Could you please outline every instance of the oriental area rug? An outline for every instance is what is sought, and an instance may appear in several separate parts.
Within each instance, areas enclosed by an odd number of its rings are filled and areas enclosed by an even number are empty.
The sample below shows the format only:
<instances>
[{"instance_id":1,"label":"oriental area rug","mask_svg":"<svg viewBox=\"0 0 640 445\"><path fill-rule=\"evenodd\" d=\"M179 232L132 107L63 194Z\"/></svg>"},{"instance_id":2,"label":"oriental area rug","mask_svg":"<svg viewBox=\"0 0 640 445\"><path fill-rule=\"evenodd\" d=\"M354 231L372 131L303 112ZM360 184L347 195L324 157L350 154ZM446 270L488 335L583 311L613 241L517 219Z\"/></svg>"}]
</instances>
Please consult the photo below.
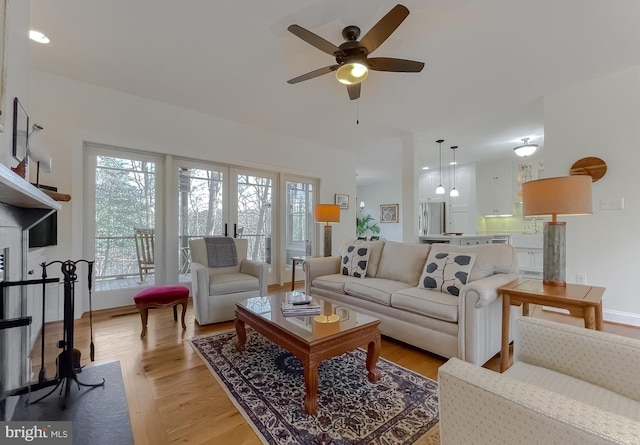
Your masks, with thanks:
<instances>
[{"instance_id":1,"label":"oriental area rug","mask_svg":"<svg viewBox=\"0 0 640 445\"><path fill-rule=\"evenodd\" d=\"M235 350L236 332L228 332L191 340L192 345L264 444L272 445L319 444L345 445L350 444L386 445L439 444L437 431L438 413L437 383L427 378L380 358L378 362L381 378L377 383L370 383L366 376L366 351L357 349L319 364L318 416L307 415L304 410L304 381L302 364L296 357L247 327L247 340L244 353Z\"/></svg>"}]
</instances>

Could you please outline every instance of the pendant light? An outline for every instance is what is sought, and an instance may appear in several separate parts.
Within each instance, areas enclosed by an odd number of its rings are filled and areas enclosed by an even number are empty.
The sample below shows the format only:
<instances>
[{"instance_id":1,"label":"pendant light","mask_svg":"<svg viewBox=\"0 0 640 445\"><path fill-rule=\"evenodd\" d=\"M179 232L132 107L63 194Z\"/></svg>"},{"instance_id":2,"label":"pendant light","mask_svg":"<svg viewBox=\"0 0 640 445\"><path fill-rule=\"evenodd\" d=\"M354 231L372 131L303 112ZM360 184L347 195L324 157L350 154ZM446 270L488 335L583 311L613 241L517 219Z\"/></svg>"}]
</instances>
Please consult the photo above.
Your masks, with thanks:
<instances>
[{"instance_id":1,"label":"pendant light","mask_svg":"<svg viewBox=\"0 0 640 445\"><path fill-rule=\"evenodd\" d=\"M439 145L439 184L436 188L435 193L439 195L444 194L445 194L445 190L443 186L442 185L442 153L441 144L445 141L441 139L436 141Z\"/></svg>"},{"instance_id":2,"label":"pendant light","mask_svg":"<svg viewBox=\"0 0 640 445\"><path fill-rule=\"evenodd\" d=\"M453 152L453 163L452 161L453 169L453 187L450 192L450 197L458 197L459 193L457 189L456 188L456 177L455 173L456 169L456 157L455 153L458 146L452 146L451 148Z\"/></svg>"}]
</instances>

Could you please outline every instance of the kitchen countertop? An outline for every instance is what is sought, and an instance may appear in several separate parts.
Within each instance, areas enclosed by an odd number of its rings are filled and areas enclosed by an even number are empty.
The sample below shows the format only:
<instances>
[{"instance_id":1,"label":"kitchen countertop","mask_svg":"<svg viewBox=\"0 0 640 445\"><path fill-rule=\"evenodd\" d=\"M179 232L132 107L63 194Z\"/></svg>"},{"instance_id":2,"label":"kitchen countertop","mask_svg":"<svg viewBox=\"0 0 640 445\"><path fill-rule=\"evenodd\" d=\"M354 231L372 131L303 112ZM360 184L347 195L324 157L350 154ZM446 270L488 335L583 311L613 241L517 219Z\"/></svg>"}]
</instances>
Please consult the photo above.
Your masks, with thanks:
<instances>
[{"instance_id":1,"label":"kitchen countertop","mask_svg":"<svg viewBox=\"0 0 640 445\"><path fill-rule=\"evenodd\" d=\"M492 239L494 235L485 235L471 234L453 235L441 234L439 235L436 234L432 235L422 235L418 238L423 239L443 240L456 239L483 238Z\"/></svg>"}]
</instances>

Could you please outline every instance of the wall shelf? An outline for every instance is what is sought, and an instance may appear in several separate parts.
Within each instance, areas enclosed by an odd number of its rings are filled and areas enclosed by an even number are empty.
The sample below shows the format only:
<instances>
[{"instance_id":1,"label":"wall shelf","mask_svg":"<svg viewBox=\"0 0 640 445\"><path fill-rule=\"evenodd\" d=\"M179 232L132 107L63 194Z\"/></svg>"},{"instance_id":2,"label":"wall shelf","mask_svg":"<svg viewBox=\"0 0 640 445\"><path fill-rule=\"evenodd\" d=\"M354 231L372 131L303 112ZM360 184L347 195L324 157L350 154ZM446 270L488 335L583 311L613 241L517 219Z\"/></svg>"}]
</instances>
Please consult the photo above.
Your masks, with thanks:
<instances>
[{"instance_id":1,"label":"wall shelf","mask_svg":"<svg viewBox=\"0 0 640 445\"><path fill-rule=\"evenodd\" d=\"M0 163L0 202L17 207L22 208L60 210L61 205L43 192L12 171L6 166Z\"/></svg>"}]
</instances>

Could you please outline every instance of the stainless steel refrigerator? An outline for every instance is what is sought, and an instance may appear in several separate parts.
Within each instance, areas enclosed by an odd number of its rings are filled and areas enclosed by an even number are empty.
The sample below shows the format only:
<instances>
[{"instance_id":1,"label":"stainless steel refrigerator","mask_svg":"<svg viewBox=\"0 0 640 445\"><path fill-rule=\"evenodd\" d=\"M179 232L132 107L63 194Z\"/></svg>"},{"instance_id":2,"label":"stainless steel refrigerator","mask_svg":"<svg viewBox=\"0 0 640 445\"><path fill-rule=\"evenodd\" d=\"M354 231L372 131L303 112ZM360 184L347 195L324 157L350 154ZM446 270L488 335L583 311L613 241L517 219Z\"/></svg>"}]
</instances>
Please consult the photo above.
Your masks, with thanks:
<instances>
[{"instance_id":1,"label":"stainless steel refrigerator","mask_svg":"<svg viewBox=\"0 0 640 445\"><path fill-rule=\"evenodd\" d=\"M446 222L446 207L445 202L421 202L419 205L419 236L430 235L438 235L445 232Z\"/></svg>"}]
</instances>

